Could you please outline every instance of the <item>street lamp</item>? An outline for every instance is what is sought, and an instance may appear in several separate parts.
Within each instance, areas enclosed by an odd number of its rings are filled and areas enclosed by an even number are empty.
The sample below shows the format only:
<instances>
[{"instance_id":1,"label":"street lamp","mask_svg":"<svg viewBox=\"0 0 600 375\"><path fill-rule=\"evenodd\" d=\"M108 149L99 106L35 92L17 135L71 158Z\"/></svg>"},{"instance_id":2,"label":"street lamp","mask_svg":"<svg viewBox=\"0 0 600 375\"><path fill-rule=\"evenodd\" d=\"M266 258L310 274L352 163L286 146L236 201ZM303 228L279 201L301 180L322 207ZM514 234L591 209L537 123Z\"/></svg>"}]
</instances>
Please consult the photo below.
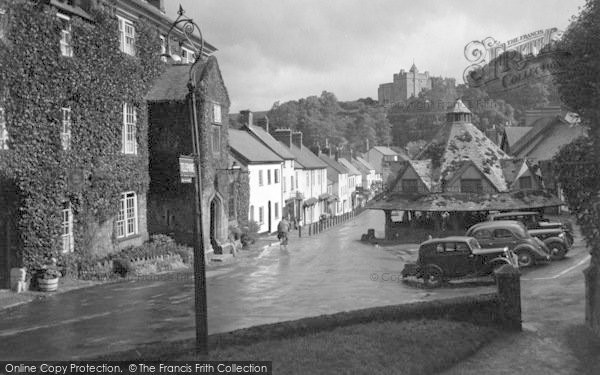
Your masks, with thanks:
<instances>
[{"instance_id":1,"label":"street lamp","mask_svg":"<svg viewBox=\"0 0 600 375\"><path fill-rule=\"evenodd\" d=\"M167 49L167 56L173 58L169 55L171 35L175 30L183 37L179 42L180 46L186 41L194 48L195 60L190 66L188 83L191 127L192 137L194 172L194 229L193 234L194 250L194 274L195 294L196 354L208 354L206 278L205 258L202 219L202 173L200 163L200 137L197 113L195 87L196 83L195 76L196 72L195 68L197 64L203 57L204 42L199 26L191 19L185 16L185 12L180 4L177 18L172 24L166 37ZM200 37L200 42L199 46L191 39L196 30Z\"/></svg>"}]
</instances>

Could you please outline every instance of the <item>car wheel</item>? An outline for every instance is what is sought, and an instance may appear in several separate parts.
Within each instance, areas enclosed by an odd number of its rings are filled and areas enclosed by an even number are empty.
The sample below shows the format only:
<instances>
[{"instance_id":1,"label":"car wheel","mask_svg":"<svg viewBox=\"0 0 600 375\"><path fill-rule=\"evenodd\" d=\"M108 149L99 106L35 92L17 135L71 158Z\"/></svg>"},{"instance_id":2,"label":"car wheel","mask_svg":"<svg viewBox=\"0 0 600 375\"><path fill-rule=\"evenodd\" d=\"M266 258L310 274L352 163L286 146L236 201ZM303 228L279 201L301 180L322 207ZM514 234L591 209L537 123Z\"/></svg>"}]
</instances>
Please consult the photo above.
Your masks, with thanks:
<instances>
[{"instance_id":1,"label":"car wheel","mask_svg":"<svg viewBox=\"0 0 600 375\"><path fill-rule=\"evenodd\" d=\"M564 259L565 257L566 251L566 247L562 244L558 242L554 242L550 244L549 243L548 247L550 250L551 259L553 260L557 260Z\"/></svg>"},{"instance_id":2,"label":"car wheel","mask_svg":"<svg viewBox=\"0 0 600 375\"><path fill-rule=\"evenodd\" d=\"M429 288L433 288L437 287L441 285L443 281L443 276L441 271L437 268L433 267L430 267L425 270L423 277L425 285L425 286Z\"/></svg>"},{"instance_id":3,"label":"car wheel","mask_svg":"<svg viewBox=\"0 0 600 375\"><path fill-rule=\"evenodd\" d=\"M517 254L519 267L529 267L533 265L534 263L534 259L532 255L529 251L522 251L518 253Z\"/></svg>"}]
</instances>

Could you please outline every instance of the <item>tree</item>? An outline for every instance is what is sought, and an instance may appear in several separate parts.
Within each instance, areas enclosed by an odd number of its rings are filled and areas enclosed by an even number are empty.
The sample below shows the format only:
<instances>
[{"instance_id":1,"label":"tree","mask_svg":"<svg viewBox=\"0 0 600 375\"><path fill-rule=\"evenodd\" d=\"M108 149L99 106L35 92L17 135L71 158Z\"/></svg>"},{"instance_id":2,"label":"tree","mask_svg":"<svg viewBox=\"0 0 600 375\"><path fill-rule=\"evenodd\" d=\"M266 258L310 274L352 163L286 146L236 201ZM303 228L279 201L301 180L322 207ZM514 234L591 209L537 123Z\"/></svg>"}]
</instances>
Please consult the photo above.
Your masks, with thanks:
<instances>
[{"instance_id":1,"label":"tree","mask_svg":"<svg viewBox=\"0 0 600 375\"><path fill-rule=\"evenodd\" d=\"M558 153L554 160L557 178L563 188L569 208L574 212L592 255L590 267L586 271L586 320L595 333L600 334L600 300L597 293L600 288L600 216L598 206L600 202L598 195L600 187L600 92L600 22L600 0L588 0L578 17L574 17L562 40L557 46L555 57L561 72L555 78L561 97L565 104L578 113L583 123L590 127L590 139L584 140L580 139L565 147Z\"/></svg>"}]
</instances>

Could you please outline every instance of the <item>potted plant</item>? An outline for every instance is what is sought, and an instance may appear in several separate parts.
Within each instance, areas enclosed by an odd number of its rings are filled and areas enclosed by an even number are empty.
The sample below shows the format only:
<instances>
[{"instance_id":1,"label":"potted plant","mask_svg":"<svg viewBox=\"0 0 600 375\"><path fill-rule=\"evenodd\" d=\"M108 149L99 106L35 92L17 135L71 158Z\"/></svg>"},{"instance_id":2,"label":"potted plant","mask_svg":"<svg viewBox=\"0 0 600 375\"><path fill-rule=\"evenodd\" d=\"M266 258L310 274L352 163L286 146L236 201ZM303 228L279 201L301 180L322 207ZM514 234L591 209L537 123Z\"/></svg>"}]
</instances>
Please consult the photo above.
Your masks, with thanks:
<instances>
[{"instance_id":1,"label":"potted plant","mask_svg":"<svg viewBox=\"0 0 600 375\"><path fill-rule=\"evenodd\" d=\"M50 257L48 263L40 266L35 269L34 273L37 286L40 291L49 292L57 290L59 278L62 276L62 272L57 265L57 261L55 257Z\"/></svg>"},{"instance_id":2,"label":"potted plant","mask_svg":"<svg viewBox=\"0 0 600 375\"><path fill-rule=\"evenodd\" d=\"M37 283L40 291L49 292L57 290L59 280L61 273L56 266L46 266L46 267L39 269L37 273Z\"/></svg>"}]
</instances>

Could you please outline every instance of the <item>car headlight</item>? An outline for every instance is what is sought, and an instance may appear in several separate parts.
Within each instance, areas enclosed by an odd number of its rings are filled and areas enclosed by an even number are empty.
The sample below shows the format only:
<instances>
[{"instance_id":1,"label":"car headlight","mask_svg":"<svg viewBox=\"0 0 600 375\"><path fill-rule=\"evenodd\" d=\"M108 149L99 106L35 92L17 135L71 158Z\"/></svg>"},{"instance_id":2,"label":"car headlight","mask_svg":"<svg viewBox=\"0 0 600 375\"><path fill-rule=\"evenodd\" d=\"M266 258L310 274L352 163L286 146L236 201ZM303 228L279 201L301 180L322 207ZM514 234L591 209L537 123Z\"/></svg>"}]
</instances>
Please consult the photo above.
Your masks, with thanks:
<instances>
[{"instance_id":1,"label":"car headlight","mask_svg":"<svg viewBox=\"0 0 600 375\"><path fill-rule=\"evenodd\" d=\"M558 236L559 238L564 239L565 237L565 236L564 232L561 232Z\"/></svg>"}]
</instances>

